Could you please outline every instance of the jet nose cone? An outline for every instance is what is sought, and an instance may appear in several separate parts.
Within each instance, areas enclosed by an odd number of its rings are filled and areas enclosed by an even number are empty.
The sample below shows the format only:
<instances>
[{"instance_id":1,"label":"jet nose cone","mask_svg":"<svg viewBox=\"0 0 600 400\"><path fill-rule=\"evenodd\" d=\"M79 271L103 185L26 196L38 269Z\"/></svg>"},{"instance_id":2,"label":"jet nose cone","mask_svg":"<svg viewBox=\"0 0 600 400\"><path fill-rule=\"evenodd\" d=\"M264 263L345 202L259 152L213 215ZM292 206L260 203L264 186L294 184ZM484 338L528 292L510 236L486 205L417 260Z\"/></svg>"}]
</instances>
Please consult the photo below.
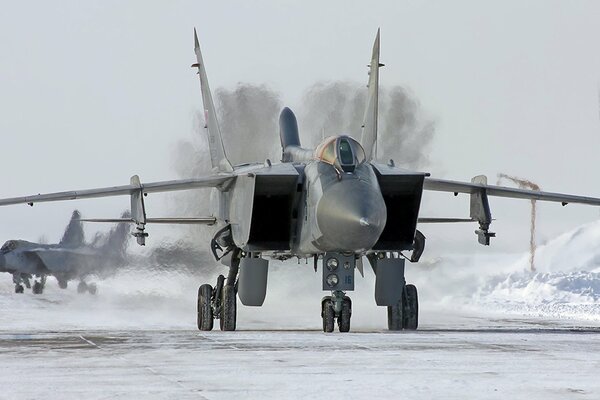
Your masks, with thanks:
<instances>
[{"instance_id":1,"label":"jet nose cone","mask_svg":"<svg viewBox=\"0 0 600 400\"><path fill-rule=\"evenodd\" d=\"M321 241L325 246L327 251L354 251L372 248L383 231L386 220L386 207L382 197L380 191L364 182L357 180L347 180L339 183L325 192L319 202L317 209L317 222L323 237Z\"/></svg>"}]
</instances>

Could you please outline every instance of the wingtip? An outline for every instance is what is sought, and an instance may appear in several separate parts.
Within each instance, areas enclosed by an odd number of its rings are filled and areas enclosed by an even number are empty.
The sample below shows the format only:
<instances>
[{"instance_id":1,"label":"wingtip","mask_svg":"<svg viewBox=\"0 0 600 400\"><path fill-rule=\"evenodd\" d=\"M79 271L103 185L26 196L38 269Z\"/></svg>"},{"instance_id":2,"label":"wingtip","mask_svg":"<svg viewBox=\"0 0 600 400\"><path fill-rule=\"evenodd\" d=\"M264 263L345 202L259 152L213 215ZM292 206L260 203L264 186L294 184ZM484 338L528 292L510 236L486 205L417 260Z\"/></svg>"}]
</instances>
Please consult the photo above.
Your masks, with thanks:
<instances>
[{"instance_id":1,"label":"wingtip","mask_svg":"<svg viewBox=\"0 0 600 400\"><path fill-rule=\"evenodd\" d=\"M199 43L197 35L196 29L194 26L194 40L195 48L199 48Z\"/></svg>"}]
</instances>

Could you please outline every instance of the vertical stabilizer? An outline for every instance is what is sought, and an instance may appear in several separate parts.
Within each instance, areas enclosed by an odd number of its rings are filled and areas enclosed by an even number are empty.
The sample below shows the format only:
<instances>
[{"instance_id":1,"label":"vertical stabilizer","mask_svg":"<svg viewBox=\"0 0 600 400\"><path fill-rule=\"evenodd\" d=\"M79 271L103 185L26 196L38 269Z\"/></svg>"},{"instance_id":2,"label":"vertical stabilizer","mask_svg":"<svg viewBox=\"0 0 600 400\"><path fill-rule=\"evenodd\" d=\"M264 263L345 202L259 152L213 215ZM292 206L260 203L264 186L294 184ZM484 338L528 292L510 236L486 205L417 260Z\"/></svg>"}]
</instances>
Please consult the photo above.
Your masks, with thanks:
<instances>
[{"instance_id":1,"label":"vertical stabilizer","mask_svg":"<svg viewBox=\"0 0 600 400\"><path fill-rule=\"evenodd\" d=\"M362 128L361 143L365 150L367 161L375 160L376 154L377 130L378 122L378 101L379 79L379 67L384 65L379 63L380 45L380 30L378 29L373 48L371 60L369 67L368 96L367 103Z\"/></svg>"},{"instance_id":2,"label":"vertical stabilizer","mask_svg":"<svg viewBox=\"0 0 600 400\"><path fill-rule=\"evenodd\" d=\"M68 247L79 247L84 245L84 233L81 221L81 215L78 210L74 210L70 221L66 228L66 229L60 242L60 245Z\"/></svg>"},{"instance_id":3,"label":"vertical stabilizer","mask_svg":"<svg viewBox=\"0 0 600 400\"><path fill-rule=\"evenodd\" d=\"M195 53L196 55L197 63L191 66L198 68L198 73L200 80L204 111L205 125L208 135L208 141L212 167L221 172L230 172L234 170L226 155L222 140L221 134L213 101L207 78L206 69L203 60L195 28L194 30Z\"/></svg>"}]
</instances>

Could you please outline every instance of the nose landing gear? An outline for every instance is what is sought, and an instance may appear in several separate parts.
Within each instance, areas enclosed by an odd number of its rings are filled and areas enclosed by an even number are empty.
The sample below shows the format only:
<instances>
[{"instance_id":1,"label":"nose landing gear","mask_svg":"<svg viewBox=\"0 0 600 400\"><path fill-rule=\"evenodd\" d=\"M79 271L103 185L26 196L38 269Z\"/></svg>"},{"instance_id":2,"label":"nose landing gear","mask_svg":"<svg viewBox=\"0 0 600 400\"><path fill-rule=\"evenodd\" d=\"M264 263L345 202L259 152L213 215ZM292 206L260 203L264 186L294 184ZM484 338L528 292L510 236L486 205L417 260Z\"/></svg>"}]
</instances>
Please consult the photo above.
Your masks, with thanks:
<instances>
[{"instance_id":1,"label":"nose landing gear","mask_svg":"<svg viewBox=\"0 0 600 400\"><path fill-rule=\"evenodd\" d=\"M322 310L321 314L323 322L323 331L327 333L333 332L336 318L337 320L338 328L340 332L349 332L350 328L350 323L352 302L348 296L347 297L343 291L334 291L331 296L324 297L322 301Z\"/></svg>"}]
</instances>

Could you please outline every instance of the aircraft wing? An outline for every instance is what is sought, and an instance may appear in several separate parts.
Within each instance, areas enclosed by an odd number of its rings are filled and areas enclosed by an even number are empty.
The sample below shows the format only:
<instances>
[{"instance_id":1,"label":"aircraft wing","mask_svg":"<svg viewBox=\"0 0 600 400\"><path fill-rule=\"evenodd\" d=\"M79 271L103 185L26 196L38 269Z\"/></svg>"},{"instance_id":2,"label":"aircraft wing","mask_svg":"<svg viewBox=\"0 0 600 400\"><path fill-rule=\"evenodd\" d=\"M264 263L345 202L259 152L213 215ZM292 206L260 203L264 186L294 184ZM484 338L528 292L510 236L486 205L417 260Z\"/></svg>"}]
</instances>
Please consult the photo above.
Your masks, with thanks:
<instances>
[{"instance_id":1,"label":"aircraft wing","mask_svg":"<svg viewBox=\"0 0 600 400\"><path fill-rule=\"evenodd\" d=\"M236 178L234 174L218 174L214 175L196 178L145 183L139 183L139 177L136 182L133 178L131 184L127 185L70 191L58 192L18 197L0 199L0 206L19 204L27 204L32 205L36 203L80 199L105 197L125 195L132 195L139 192L148 193L176 191L207 187L217 187L225 185Z\"/></svg>"},{"instance_id":2,"label":"aircraft wing","mask_svg":"<svg viewBox=\"0 0 600 400\"><path fill-rule=\"evenodd\" d=\"M487 178L481 175L473 178L471 182L464 182L431 178L425 177L423 184L423 190L448 192L456 194L461 193L465 193L470 195L470 219L479 223L479 229L475 231L478 237L479 243L483 245L490 245L490 238L495 237L495 233L489 231L492 220L488 196L555 202L561 203L563 206L570 203L587 205L600 206L600 198L559 193L523 189L492 185L487 185Z\"/></svg>"},{"instance_id":3,"label":"aircraft wing","mask_svg":"<svg viewBox=\"0 0 600 400\"><path fill-rule=\"evenodd\" d=\"M562 203L562 205L566 205L570 203L600 206L600 198L550 192L538 191L490 185L484 183L455 181L451 180L435 179L426 177L423 188L426 190L459 193L474 194L479 193L484 190L488 196L545 201Z\"/></svg>"}]
</instances>

